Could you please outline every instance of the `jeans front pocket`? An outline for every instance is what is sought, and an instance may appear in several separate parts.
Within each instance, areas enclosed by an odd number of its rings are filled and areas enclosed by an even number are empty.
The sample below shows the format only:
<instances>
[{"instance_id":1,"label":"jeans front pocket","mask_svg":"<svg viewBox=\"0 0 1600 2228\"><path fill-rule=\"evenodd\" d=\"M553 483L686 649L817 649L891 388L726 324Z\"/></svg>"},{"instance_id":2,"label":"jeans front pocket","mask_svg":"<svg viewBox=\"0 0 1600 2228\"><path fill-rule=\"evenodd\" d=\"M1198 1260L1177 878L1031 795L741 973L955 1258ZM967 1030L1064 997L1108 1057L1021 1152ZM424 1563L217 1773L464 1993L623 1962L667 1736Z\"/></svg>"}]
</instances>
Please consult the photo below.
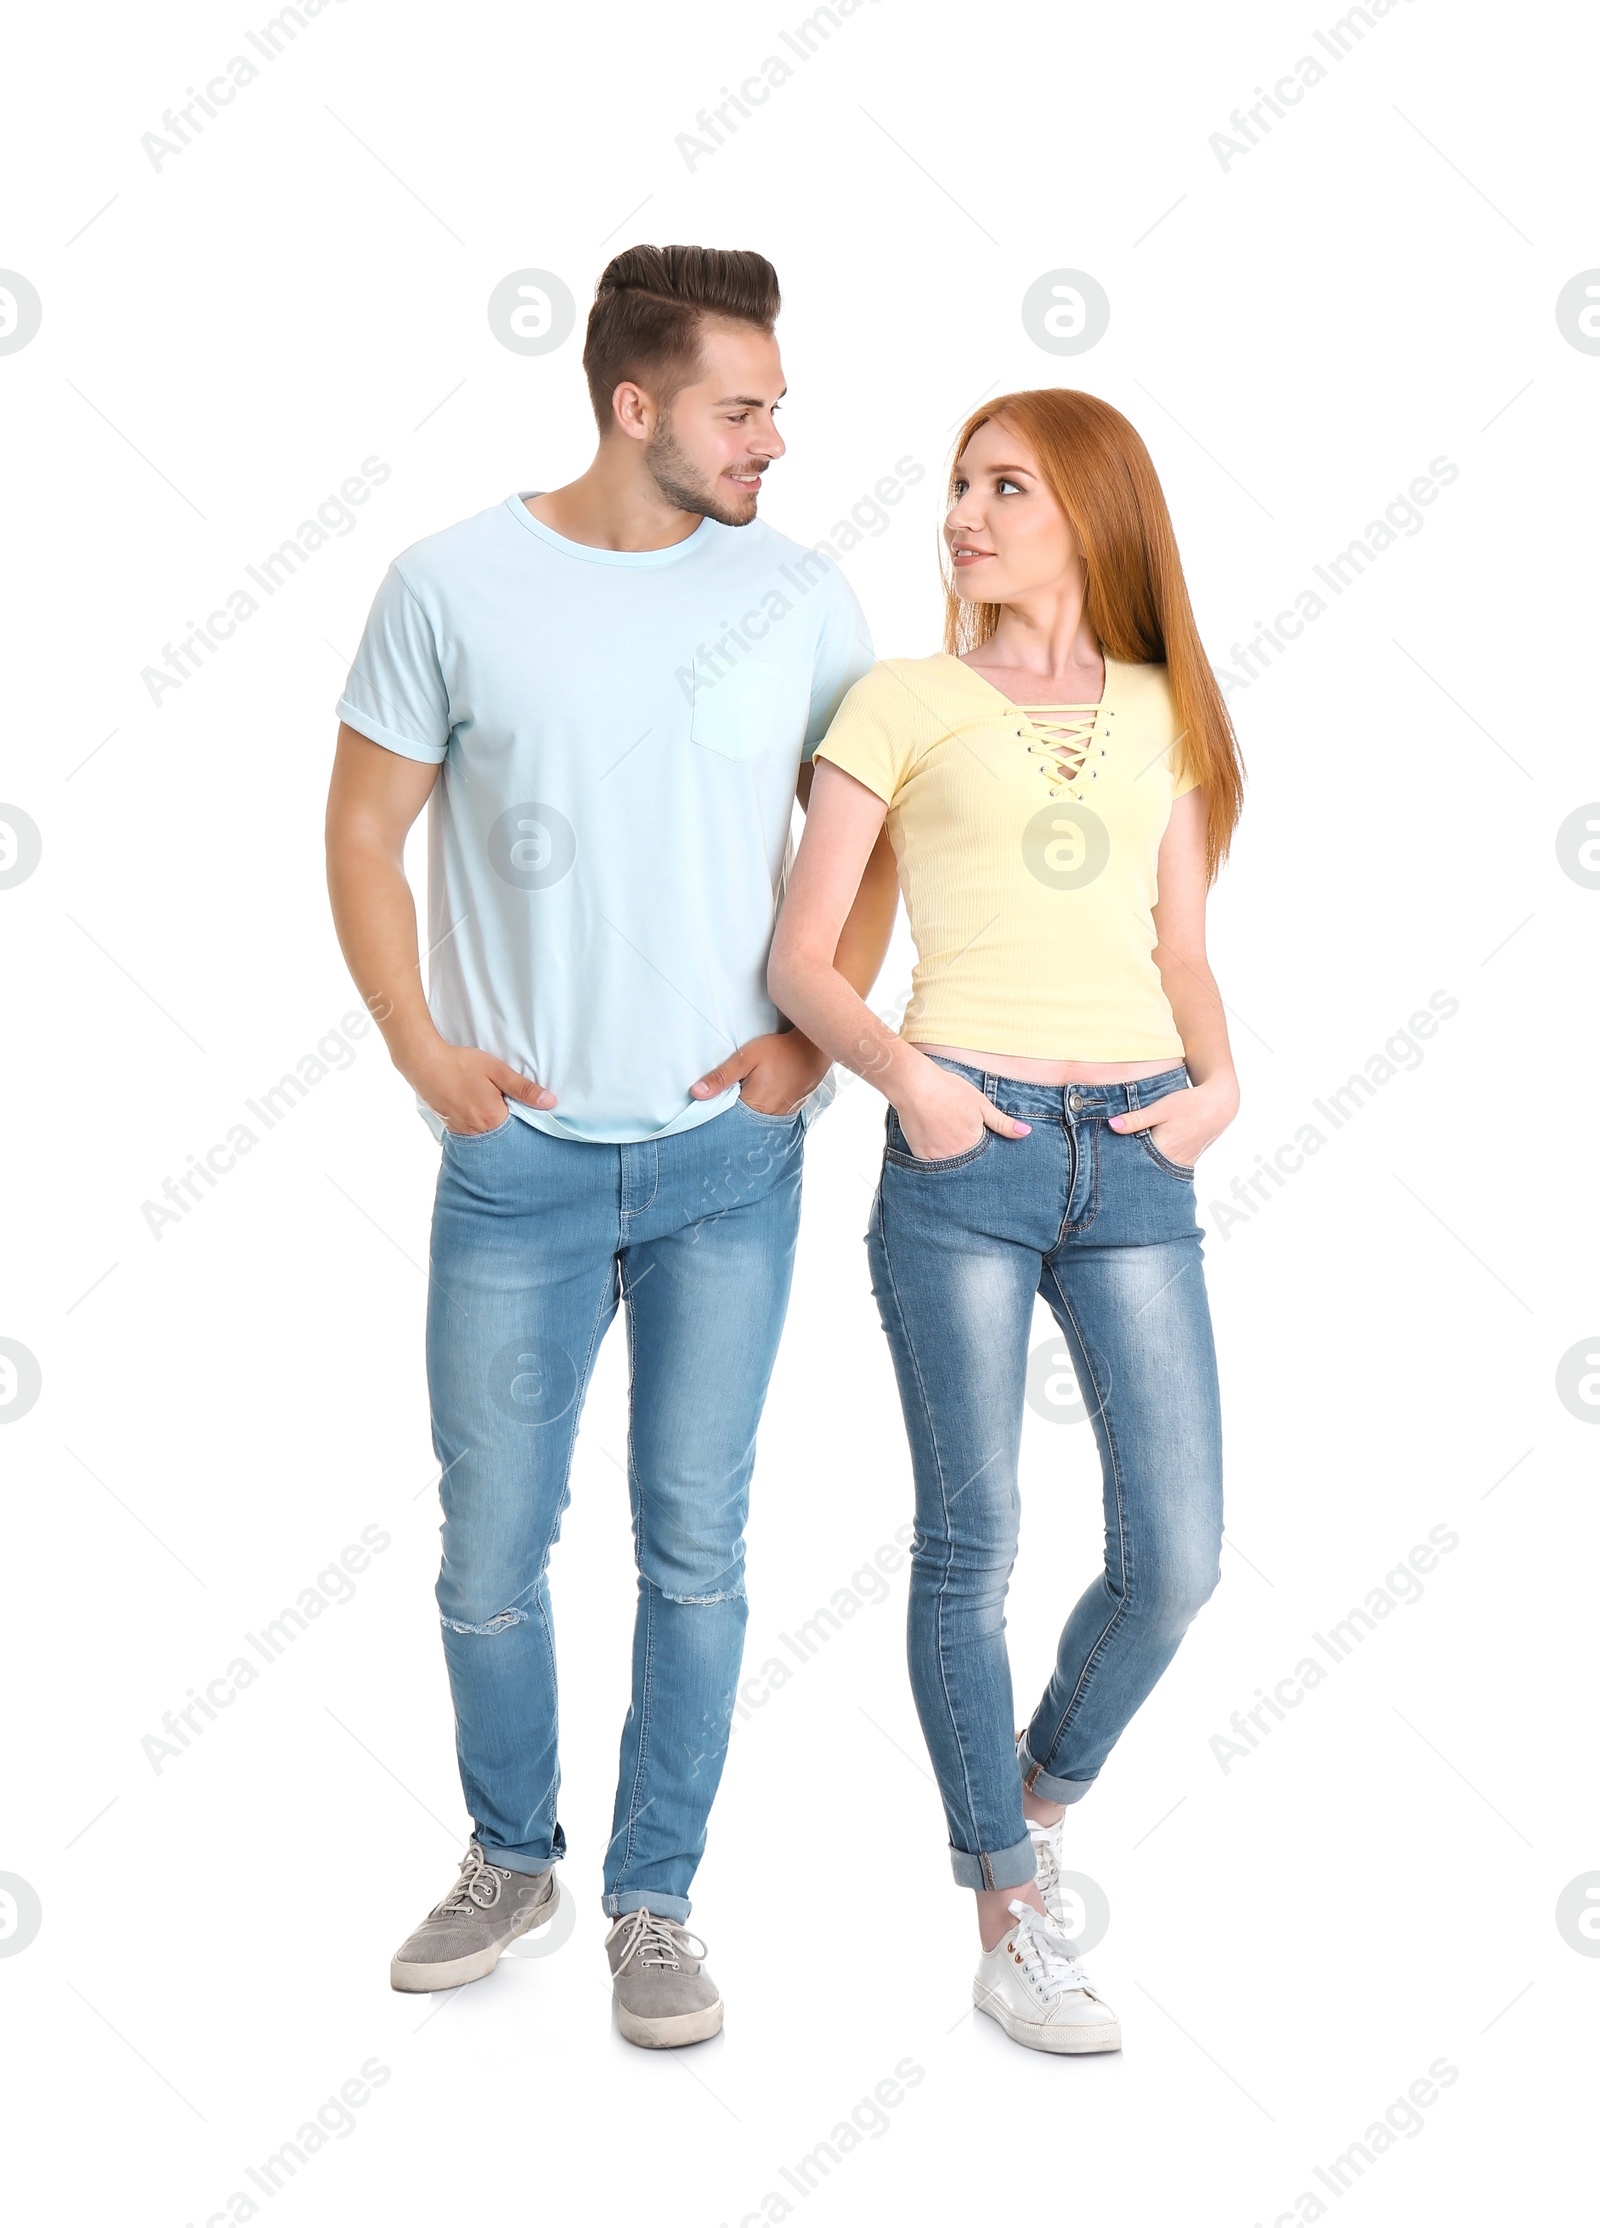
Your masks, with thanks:
<instances>
[{"instance_id":1,"label":"jeans front pocket","mask_svg":"<svg viewBox=\"0 0 1600 2228\"><path fill-rule=\"evenodd\" d=\"M1165 1156L1153 1143L1148 1131L1133 1132L1147 1156L1168 1175L1184 1181L1193 1181L1196 1168L1174 1162Z\"/></svg>"},{"instance_id":2,"label":"jeans front pocket","mask_svg":"<svg viewBox=\"0 0 1600 2228\"><path fill-rule=\"evenodd\" d=\"M507 1112L503 1121L486 1131L473 1133L459 1133L444 1125L443 1134L446 1139L457 1145L477 1145L502 1136L506 1133L515 1119L508 1106Z\"/></svg>"},{"instance_id":3,"label":"jeans front pocket","mask_svg":"<svg viewBox=\"0 0 1600 2228\"><path fill-rule=\"evenodd\" d=\"M756 1121L770 1124L776 1127L788 1127L800 1119L802 1109L799 1105L784 1114L771 1114L750 1106L741 1095L735 1102L740 1111Z\"/></svg>"},{"instance_id":4,"label":"jeans front pocket","mask_svg":"<svg viewBox=\"0 0 1600 2228\"><path fill-rule=\"evenodd\" d=\"M942 1173L967 1167L980 1158L989 1148L995 1133L986 1124L975 1144L958 1155L937 1159L923 1159L911 1153L896 1110L891 1105L886 1114L885 1162L896 1167L926 1173Z\"/></svg>"}]
</instances>

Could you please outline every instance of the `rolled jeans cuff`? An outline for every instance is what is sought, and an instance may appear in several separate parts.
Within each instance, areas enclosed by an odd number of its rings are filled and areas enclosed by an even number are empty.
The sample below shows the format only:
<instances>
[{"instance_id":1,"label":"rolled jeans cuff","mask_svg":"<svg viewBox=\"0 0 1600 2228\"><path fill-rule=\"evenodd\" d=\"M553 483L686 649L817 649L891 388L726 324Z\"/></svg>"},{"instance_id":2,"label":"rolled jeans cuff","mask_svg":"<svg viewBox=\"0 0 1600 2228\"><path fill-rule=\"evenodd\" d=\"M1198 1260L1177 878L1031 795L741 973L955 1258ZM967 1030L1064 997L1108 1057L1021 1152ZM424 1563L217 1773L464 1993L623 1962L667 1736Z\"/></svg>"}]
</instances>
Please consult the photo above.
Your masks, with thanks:
<instances>
[{"instance_id":1,"label":"rolled jeans cuff","mask_svg":"<svg viewBox=\"0 0 1600 2228\"><path fill-rule=\"evenodd\" d=\"M486 1861L495 1866L524 1876L539 1877L554 1869L565 1857L565 1844L553 1854L539 1855L523 1850L507 1850L491 1846L476 1835Z\"/></svg>"},{"instance_id":2,"label":"rolled jeans cuff","mask_svg":"<svg viewBox=\"0 0 1600 2228\"><path fill-rule=\"evenodd\" d=\"M1036 1859L1031 1838L1025 1835L1021 1841L1005 1850L983 1854L974 1854L951 1847L950 1852L953 1874L958 1885L977 1891L996 1891L1025 1885L1036 1878Z\"/></svg>"},{"instance_id":3,"label":"rolled jeans cuff","mask_svg":"<svg viewBox=\"0 0 1600 2228\"><path fill-rule=\"evenodd\" d=\"M603 1909L614 1919L643 1908L681 1925L687 1922L691 1907L689 1899L653 1890L649 1891L623 1891L607 1893L603 1898Z\"/></svg>"},{"instance_id":4,"label":"rolled jeans cuff","mask_svg":"<svg viewBox=\"0 0 1600 2228\"><path fill-rule=\"evenodd\" d=\"M1070 1805L1083 1799L1093 1784L1093 1779L1074 1780L1051 1777L1031 1756L1024 1737L1018 1737L1017 1754L1023 1789L1045 1800Z\"/></svg>"}]
</instances>

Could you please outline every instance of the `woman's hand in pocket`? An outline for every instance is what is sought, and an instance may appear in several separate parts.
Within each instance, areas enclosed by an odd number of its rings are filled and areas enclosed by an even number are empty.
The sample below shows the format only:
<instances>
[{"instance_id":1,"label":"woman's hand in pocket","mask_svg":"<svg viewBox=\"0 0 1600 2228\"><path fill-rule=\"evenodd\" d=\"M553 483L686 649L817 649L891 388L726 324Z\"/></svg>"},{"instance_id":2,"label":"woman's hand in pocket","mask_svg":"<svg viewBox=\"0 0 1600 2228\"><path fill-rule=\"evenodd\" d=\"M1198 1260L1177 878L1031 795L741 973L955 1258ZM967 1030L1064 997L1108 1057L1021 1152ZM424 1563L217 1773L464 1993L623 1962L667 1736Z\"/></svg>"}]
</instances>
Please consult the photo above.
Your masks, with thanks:
<instances>
[{"instance_id":1,"label":"woman's hand in pocket","mask_svg":"<svg viewBox=\"0 0 1600 2228\"><path fill-rule=\"evenodd\" d=\"M1202 1153L1227 1128L1237 1114L1239 1099L1237 1085L1231 1076L1169 1092L1146 1107L1109 1117L1109 1126L1124 1134L1148 1131L1156 1151L1179 1167L1193 1169Z\"/></svg>"},{"instance_id":2,"label":"woman's hand in pocket","mask_svg":"<svg viewBox=\"0 0 1600 2228\"><path fill-rule=\"evenodd\" d=\"M981 1141L985 1127L1006 1138L1027 1136L1032 1126L1001 1111L969 1081L923 1057L912 1088L894 1101L908 1149L915 1158L933 1161L955 1158L971 1150Z\"/></svg>"}]
</instances>

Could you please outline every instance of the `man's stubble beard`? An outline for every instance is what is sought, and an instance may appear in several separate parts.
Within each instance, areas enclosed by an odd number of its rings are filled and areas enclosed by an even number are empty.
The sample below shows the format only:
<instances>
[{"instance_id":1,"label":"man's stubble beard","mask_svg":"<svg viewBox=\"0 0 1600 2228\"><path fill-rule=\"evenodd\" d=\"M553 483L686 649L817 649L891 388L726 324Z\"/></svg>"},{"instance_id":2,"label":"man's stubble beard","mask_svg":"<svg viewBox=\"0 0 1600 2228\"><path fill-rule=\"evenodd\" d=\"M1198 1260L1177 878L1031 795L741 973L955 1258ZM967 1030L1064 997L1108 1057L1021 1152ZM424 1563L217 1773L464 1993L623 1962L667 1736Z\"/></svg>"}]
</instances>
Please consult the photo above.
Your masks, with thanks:
<instances>
[{"instance_id":1,"label":"man's stubble beard","mask_svg":"<svg viewBox=\"0 0 1600 2228\"><path fill-rule=\"evenodd\" d=\"M750 523L756 515L754 500L747 512L735 513L718 501L668 426L664 424L651 439L646 450L646 463L663 497L676 507L692 515L702 516L732 528Z\"/></svg>"}]
</instances>

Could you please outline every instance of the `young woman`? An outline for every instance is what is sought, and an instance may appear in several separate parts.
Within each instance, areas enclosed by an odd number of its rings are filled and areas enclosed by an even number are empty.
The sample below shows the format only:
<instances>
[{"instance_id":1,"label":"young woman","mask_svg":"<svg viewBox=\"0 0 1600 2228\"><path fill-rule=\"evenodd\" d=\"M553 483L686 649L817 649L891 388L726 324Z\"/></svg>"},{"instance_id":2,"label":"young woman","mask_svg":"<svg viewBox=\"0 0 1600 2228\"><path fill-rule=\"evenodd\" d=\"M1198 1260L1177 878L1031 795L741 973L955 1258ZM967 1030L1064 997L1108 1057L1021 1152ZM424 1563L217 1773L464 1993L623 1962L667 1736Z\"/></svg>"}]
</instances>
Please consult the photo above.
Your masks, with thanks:
<instances>
[{"instance_id":1,"label":"young woman","mask_svg":"<svg viewBox=\"0 0 1600 2228\"><path fill-rule=\"evenodd\" d=\"M1021 2044L1057 2053L1115 2049L1121 2031L1065 1939L1059 1877L1064 1806L1081 1799L1217 1581L1221 1520L1220 1411L1192 1177L1197 1158L1235 1116L1238 1096L1221 1000L1204 953L1204 902L1239 815L1243 777L1229 718L1198 639L1165 500L1144 444L1126 418L1091 394L1058 389L1011 394L980 409L961 432L944 530L949 562L944 654L882 661L850 690L818 754L807 824L772 949L768 984L782 1012L834 1057L871 1079L888 1099L884 1161L867 1237L875 1295L897 1373L918 1494L907 1641L914 1695L946 1810L955 1880L976 1892L981 1947L973 2000ZM1035 1295L1055 1314L1094 1424L1104 1475L1106 1564L1068 1615L1052 1676L1022 1735L1016 1737L1003 1608L1018 1535L1017 1467ZM919 959L902 1032L889 1033L833 965L840 933L885 817Z\"/></svg>"}]
</instances>

